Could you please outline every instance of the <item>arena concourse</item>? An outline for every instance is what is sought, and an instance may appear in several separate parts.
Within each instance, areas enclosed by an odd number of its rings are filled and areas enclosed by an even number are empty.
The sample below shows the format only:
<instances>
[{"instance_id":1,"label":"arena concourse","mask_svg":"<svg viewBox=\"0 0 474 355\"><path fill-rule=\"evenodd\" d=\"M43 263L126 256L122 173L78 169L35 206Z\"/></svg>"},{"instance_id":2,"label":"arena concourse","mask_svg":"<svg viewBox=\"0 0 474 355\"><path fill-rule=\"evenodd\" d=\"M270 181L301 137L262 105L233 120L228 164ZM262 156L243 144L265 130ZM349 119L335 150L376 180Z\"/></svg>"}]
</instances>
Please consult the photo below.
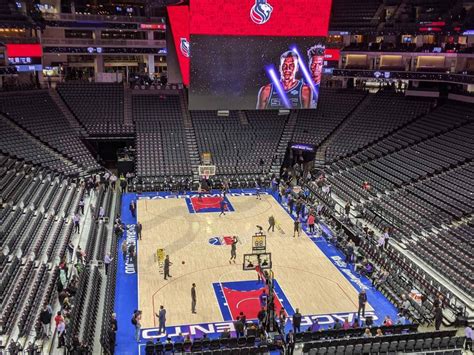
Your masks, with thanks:
<instances>
[{"instance_id":1,"label":"arena concourse","mask_svg":"<svg viewBox=\"0 0 474 355\"><path fill-rule=\"evenodd\" d=\"M287 354L422 354L429 355L472 354L474 311L474 2L463 0L1 0L0 11L0 354L88 354L148 355L194 353L210 355Z\"/></svg>"}]
</instances>

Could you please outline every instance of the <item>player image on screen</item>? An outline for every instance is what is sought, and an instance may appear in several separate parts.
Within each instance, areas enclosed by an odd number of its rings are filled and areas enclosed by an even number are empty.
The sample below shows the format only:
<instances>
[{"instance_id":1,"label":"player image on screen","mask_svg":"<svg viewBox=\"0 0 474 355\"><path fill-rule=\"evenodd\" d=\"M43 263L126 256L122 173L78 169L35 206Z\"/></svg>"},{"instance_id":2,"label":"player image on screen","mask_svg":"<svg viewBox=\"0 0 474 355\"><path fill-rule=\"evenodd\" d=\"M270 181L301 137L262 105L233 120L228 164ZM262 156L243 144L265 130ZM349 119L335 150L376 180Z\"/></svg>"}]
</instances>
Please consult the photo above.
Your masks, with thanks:
<instances>
[{"instance_id":1,"label":"player image on screen","mask_svg":"<svg viewBox=\"0 0 474 355\"><path fill-rule=\"evenodd\" d=\"M257 105L257 109L311 108L312 99L312 91L310 87L303 82L303 80L295 79L299 69L298 56L294 51L285 51L280 57L280 66L279 64L280 79L261 87L258 94Z\"/></svg>"},{"instance_id":2,"label":"player image on screen","mask_svg":"<svg viewBox=\"0 0 474 355\"><path fill-rule=\"evenodd\" d=\"M319 86L321 81L322 69L324 62L324 57L325 47L319 44L310 48L307 53L308 54L310 73L311 71L311 76L315 85Z\"/></svg>"},{"instance_id":3,"label":"player image on screen","mask_svg":"<svg viewBox=\"0 0 474 355\"><path fill-rule=\"evenodd\" d=\"M308 49L310 50L307 51L310 73L314 86L314 91L312 99L311 108L316 108L319 92L320 83L321 83L322 70L324 62L324 56L325 48L322 44L318 44Z\"/></svg>"}]
</instances>

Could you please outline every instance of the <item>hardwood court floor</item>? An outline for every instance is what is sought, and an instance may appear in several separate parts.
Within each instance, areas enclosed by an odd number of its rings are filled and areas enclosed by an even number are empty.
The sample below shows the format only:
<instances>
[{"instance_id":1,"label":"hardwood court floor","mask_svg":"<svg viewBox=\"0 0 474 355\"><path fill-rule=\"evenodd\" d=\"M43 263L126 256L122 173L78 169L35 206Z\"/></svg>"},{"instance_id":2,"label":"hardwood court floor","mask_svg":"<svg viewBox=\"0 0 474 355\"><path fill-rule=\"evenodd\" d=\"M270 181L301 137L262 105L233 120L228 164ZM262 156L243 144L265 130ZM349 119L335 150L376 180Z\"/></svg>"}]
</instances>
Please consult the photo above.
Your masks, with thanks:
<instances>
[{"instance_id":1,"label":"hardwood court floor","mask_svg":"<svg viewBox=\"0 0 474 355\"><path fill-rule=\"evenodd\" d=\"M257 230L256 225L261 225L266 231L268 216L273 214L285 232L284 236L276 230L267 234L267 251L272 253L274 276L294 309L299 308L302 314L322 314L357 311L357 292L338 270L303 232L299 238L293 238L293 221L282 207L270 196L263 195L261 202L254 196L227 196L235 210L221 217L216 213L189 213L184 199L138 200L138 219L143 225L142 239L138 244L138 279L139 309L143 310L142 325L143 329L153 327L158 324L154 314L162 304L167 310L167 326L214 322L223 321L212 284L216 282L248 280L256 279L256 272L242 270L243 253L251 253L251 237ZM230 246L216 246L209 243L209 238L219 235L238 235L242 243L237 245L237 264L229 265ZM173 264L170 270L171 278L165 281L160 273L155 258L157 248L164 248ZM197 314L192 314L190 291L192 282L197 284Z\"/></svg>"}]
</instances>

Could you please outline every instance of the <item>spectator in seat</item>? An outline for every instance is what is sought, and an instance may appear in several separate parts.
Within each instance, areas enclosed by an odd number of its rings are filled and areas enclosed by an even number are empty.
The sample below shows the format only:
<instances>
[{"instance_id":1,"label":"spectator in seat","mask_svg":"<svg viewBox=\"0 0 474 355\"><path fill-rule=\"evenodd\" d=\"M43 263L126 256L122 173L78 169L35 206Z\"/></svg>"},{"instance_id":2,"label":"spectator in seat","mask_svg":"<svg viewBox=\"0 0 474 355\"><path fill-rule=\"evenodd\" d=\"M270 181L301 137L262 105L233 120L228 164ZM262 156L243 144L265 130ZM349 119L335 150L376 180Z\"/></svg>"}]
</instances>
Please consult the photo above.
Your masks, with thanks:
<instances>
[{"instance_id":1,"label":"spectator in seat","mask_svg":"<svg viewBox=\"0 0 474 355\"><path fill-rule=\"evenodd\" d=\"M359 319L358 318L354 318L354 320L352 326L353 329L358 329L360 325L359 323Z\"/></svg>"},{"instance_id":2,"label":"spectator in seat","mask_svg":"<svg viewBox=\"0 0 474 355\"><path fill-rule=\"evenodd\" d=\"M256 337L257 335L258 330L256 324L252 322L248 324L247 331L247 337L252 336Z\"/></svg>"},{"instance_id":3,"label":"spectator in seat","mask_svg":"<svg viewBox=\"0 0 474 355\"><path fill-rule=\"evenodd\" d=\"M374 336L378 337L382 337L384 335L381 329L382 328L377 328L376 335Z\"/></svg>"},{"instance_id":4,"label":"spectator in seat","mask_svg":"<svg viewBox=\"0 0 474 355\"><path fill-rule=\"evenodd\" d=\"M344 330L348 330L351 326L348 319L346 318L343 323L342 326L342 327Z\"/></svg>"},{"instance_id":5,"label":"spectator in seat","mask_svg":"<svg viewBox=\"0 0 474 355\"><path fill-rule=\"evenodd\" d=\"M313 321L313 322L310 329L312 333L313 332L316 332L320 330L321 328L321 326L320 326L318 318L315 318Z\"/></svg>"},{"instance_id":6,"label":"spectator in seat","mask_svg":"<svg viewBox=\"0 0 474 355\"><path fill-rule=\"evenodd\" d=\"M333 326L334 331L335 330L338 330L343 328L343 326L338 318L337 317Z\"/></svg>"},{"instance_id":7,"label":"spectator in seat","mask_svg":"<svg viewBox=\"0 0 474 355\"><path fill-rule=\"evenodd\" d=\"M393 322L390 316L388 315L387 315L384 320L383 325L386 326L392 326L393 324Z\"/></svg>"},{"instance_id":8,"label":"spectator in seat","mask_svg":"<svg viewBox=\"0 0 474 355\"><path fill-rule=\"evenodd\" d=\"M372 333L371 333L369 328L365 328L365 330L363 334L364 339L365 338L369 338L372 337Z\"/></svg>"},{"instance_id":9,"label":"spectator in seat","mask_svg":"<svg viewBox=\"0 0 474 355\"><path fill-rule=\"evenodd\" d=\"M223 339L227 339L231 337L230 330L229 328L226 328L221 334L220 338ZM189 337L189 335L186 336Z\"/></svg>"}]
</instances>

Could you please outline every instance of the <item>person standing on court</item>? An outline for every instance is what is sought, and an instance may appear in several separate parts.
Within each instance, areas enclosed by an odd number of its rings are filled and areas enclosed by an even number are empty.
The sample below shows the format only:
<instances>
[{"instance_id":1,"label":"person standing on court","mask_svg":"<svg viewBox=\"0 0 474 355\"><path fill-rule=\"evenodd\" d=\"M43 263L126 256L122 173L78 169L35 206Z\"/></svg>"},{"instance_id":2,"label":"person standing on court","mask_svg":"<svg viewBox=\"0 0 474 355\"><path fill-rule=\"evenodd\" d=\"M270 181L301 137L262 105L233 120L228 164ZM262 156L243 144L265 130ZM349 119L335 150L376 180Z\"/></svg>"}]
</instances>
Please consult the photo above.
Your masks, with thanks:
<instances>
[{"instance_id":1,"label":"person standing on court","mask_svg":"<svg viewBox=\"0 0 474 355\"><path fill-rule=\"evenodd\" d=\"M164 333L166 333L166 310L163 305L160 305L160 309L158 314L155 315L158 317L159 325L159 334Z\"/></svg>"},{"instance_id":2,"label":"person standing on court","mask_svg":"<svg viewBox=\"0 0 474 355\"><path fill-rule=\"evenodd\" d=\"M122 252L124 261L126 260L127 252L128 248L126 239L124 239L121 245Z\"/></svg>"},{"instance_id":3,"label":"person standing on court","mask_svg":"<svg viewBox=\"0 0 474 355\"><path fill-rule=\"evenodd\" d=\"M238 240L236 236L234 236L232 240L231 249L231 257L229 261L230 265L232 261L233 261L235 265L236 259L236 247Z\"/></svg>"},{"instance_id":4,"label":"person standing on court","mask_svg":"<svg viewBox=\"0 0 474 355\"><path fill-rule=\"evenodd\" d=\"M167 280L167 277L173 277L170 274L170 267L172 264L169 259L169 255L166 255L164 262L164 279Z\"/></svg>"},{"instance_id":5,"label":"person standing on court","mask_svg":"<svg viewBox=\"0 0 474 355\"><path fill-rule=\"evenodd\" d=\"M309 215L307 219L307 223L309 228L309 232L312 234L314 234L315 217L313 214L309 214Z\"/></svg>"},{"instance_id":6,"label":"person standing on court","mask_svg":"<svg viewBox=\"0 0 474 355\"><path fill-rule=\"evenodd\" d=\"M269 226L267 230L268 231L270 231L271 228L272 232L274 232L275 224L275 219L273 215L271 215L268 220Z\"/></svg>"},{"instance_id":7,"label":"person standing on court","mask_svg":"<svg viewBox=\"0 0 474 355\"><path fill-rule=\"evenodd\" d=\"M365 317L365 309L367 301L367 295L365 289L362 289L359 294L358 297L358 319L361 319L361 310L362 312L362 316Z\"/></svg>"},{"instance_id":8,"label":"person standing on court","mask_svg":"<svg viewBox=\"0 0 474 355\"><path fill-rule=\"evenodd\" d=\"M292 321L293 325L293 329L294 333L300 332L300 331L302 316L300 313L298 308L296 308L296 311L293 316Z\"/></svg>"},{"instance_id":9,"label":"person standing on court","mask_svg":"<svg viewBox=\"0 0 474 355\"><path fill-rule=\"evenodd\" d=\"M300 222L298 216L294 221L294 235L292 236L296 237L296 235L300 236Z\"/></svg>"},{"instance_id":10,"label":"person standing on court","mask_svg":"<svg viewBox=\"0 0 474 355\"><path fill-rule=\"evenodd\" d=\"M129 208L133 218L137 217L136 216L136 204L134 200L133 199L130 203Z\"/></svg>"},{"instance_id":11,"label":"person standing on court","mask_svg":"<svg viewBox=\"0 0 474 355\"><path fill-rule=\"evenodd\" d=\"M223 197L220 202L220 208L221 212L220 212L219 216L224 215L225 215L225 211L226 209L227 203Z\"/></svg>"},{"instance_id":12,"label":"person standing on court","mask_svg":"<svg viewBox=\"0 0 474 355\"><path fill-rule=\"evenodd\" d=\"M135 228L136 234L138 239L141 240L142 234L142 224L139 222L137 222L136 226L135 224Z\"/></svg>"},{"instance_id":13,"label":"person standing on court","mask_svg":"<svg viewBox=\"0 0 474 355\"><path fill-rule=\"evenodd\" d=\"M196 287L195 283L192 284L191 293L191 298L192 302L191 303L192 313L195 314L196 314L196 302L197 304L196 295Z\"/></svg>"}]
</instances>

